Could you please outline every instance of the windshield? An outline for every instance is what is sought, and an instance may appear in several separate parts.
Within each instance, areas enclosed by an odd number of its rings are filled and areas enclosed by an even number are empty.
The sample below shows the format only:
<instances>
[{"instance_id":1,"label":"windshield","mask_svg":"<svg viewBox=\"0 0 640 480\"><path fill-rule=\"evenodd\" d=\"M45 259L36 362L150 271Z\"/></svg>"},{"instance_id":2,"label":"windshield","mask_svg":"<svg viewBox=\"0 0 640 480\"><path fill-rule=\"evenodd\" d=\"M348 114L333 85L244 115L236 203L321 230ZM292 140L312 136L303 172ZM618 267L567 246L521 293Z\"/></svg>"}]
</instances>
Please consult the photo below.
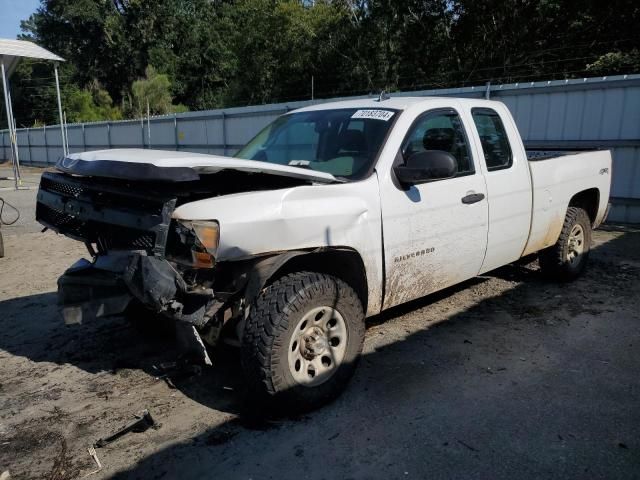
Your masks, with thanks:
<instances>
[{"instance_id":1,"label":"windshield","mask_svg":"<svg viewBox=\"0 0 640 480\"><path fill-rule=\"evenodd\" d=\"M367 175L371 168L383 141L397 114L396 110L384 109L337 109L295 113L282 116L269 125L235 155L237 158L255 160L316 170L351 179L358 179Z\"/></svg>"}]
</instances>

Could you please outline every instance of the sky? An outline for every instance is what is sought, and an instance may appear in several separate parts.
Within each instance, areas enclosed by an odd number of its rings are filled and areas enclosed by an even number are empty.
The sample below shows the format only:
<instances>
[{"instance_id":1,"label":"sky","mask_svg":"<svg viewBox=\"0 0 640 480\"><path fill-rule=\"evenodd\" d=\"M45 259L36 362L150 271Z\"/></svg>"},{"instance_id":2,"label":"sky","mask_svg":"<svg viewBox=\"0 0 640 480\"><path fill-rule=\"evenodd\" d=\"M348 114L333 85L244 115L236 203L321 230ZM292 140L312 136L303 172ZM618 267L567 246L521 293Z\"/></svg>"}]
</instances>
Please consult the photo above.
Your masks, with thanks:
<instances>
[{"instance_id":1,"label":"sky","mask_svg":"<svg viewBox=\"0 0 640 480\"><path fill-rule=\"evenodd\" d=\"M0 38L11 39L15 39L20 31L20 21L28 18L36 10L40 3L40 0L0 0Z\"/></svg>"}]
</instances>

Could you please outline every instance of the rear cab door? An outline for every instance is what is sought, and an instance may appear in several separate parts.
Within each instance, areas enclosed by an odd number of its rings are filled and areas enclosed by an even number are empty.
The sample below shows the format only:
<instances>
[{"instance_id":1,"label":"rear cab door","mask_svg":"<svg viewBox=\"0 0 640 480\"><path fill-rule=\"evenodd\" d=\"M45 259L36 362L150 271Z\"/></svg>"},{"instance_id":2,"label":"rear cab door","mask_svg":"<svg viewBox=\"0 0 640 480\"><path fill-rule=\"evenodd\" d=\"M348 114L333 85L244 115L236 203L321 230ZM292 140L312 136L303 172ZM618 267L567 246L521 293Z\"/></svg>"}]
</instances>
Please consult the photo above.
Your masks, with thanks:
<instances>
[{"instance_id":1,"label":"rear cab door","mask_svg":"<svg viewBox=\"0 0 640 480\"><path fill-rule=\"evenodd\" d=\"M492 101L463 100L463 107L466 123L471 126L471 137L474 143L481 170L485 178L488 204L488 228L486 252L480 273L486 272L515 261L521 257L525 248L531 227L532 205L532 192L531 177L526 152L512 116L504 104Z\"/></svg>"}]
</instances>

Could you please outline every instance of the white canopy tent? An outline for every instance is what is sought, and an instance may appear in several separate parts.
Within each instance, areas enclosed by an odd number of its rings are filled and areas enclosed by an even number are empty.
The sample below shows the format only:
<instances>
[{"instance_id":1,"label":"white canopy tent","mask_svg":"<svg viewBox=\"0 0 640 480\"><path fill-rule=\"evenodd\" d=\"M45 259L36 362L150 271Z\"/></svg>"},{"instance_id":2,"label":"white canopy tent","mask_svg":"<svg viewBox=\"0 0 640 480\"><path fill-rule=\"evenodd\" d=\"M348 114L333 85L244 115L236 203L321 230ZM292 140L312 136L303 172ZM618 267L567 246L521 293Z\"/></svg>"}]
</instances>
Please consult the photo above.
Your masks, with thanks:
<instances>
[{"instance_id":1,"label":"white canopy tent","mask_svg":"<svg viewBox=\"0 0 640 480\"><path fill-rule=\"evenodd\" d=\"M0 39L0 63L4 96L4 103L6 111L10 136L11 158L13 169L16 190L20 184L20 176L19 155L17 143L15 119L13 115L11 97L9 83L9 78L22 58L28 58L54 61L54 68L58 108L59 112L63 151L66 156L67 152L67 143L65 137L62 107L59 84L58 69L58 62L64 61L64 59L41 47L31 42L20 40Z\"/></svg>"}]
</instances>

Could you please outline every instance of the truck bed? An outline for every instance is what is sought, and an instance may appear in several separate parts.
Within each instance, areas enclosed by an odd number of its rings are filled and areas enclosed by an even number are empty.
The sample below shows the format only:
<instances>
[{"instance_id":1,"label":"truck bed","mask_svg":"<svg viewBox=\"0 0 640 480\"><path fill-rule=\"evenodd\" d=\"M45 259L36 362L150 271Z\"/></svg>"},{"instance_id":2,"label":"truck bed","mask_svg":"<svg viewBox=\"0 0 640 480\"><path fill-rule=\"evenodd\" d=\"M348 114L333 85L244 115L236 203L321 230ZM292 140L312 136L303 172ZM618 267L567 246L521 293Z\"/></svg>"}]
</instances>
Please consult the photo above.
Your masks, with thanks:
<instances>
[{"instance_id":1,"label":"truck bed","mask_svg":"<svg viewBox=\"0 0 640 480\"><path fill-rule=\"evenodd\" d=\"M539 161L562 157L570 155L575 155L579 154L598 150L594 149L579 150L571 149L573 150L552 149L526 148L527 157L529 161Z\"/></svg>"},{"instance_id":2,"label":"truck bed","mask_svg":"<svg viewBox=\"0 0 640 480\"><path fill-rule=\"evenodd\" d=\"M550 155L551 151L546 151L546 155L533 155L529 163L532 181L533 201L533 214L529 238L523 255L527 255L551 246L556 242L562 228L567 209L575 192L587 192L598 197L598 210L592 214L593 227L597 227L605 218L610 191L612 158L609 150L598 150L582 152L553 152L561 155Z\"/></svg>"}]
</instances>

